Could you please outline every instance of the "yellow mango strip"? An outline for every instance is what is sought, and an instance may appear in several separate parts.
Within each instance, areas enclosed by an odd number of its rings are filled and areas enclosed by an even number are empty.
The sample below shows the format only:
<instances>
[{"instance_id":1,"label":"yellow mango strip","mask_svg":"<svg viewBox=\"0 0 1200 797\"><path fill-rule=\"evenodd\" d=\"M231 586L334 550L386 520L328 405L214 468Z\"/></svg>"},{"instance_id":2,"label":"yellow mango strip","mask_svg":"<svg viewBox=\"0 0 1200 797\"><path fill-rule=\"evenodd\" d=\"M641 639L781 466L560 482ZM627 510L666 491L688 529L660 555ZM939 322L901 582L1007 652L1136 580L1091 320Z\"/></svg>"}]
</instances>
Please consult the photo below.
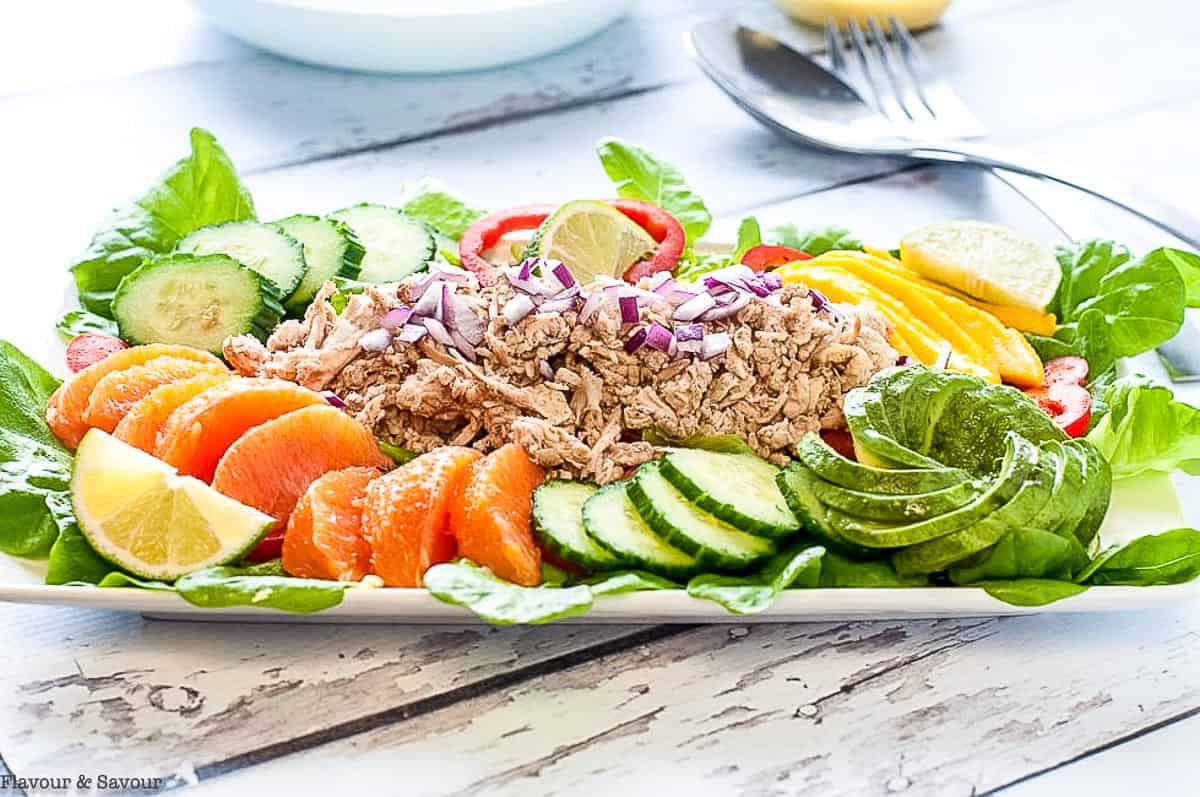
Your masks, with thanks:
<instances>
[{"instance_id":1,"label":"yellow mango strip","mask_svg":"<svg viewBox=\"0 0 1200 797\"><path fill-rule=\"evenodd\" d=\"M888 267L918 284L959 300L996 317L1006 326L1025 332L1052 337L1058 326L1056 315L1013 305L998 305L975 299L952 288L925 278L902 264L887 251L870 247L864 247L865 251L881 261L879 265Z\"/></svg>"},{"instance_id":2,"label":"yellow mango strip","mask_svg":"<svg viewBox=\"0 0 1200 797\"><path fill-rule=\"evenodd\" d=\"M1044 382L1044 373L1041 360L1026 339L1017 331L1005 325L1000 319L989 313L927 281L918 278L912 280L912 288L936 303L952 318L958 320L974 338L990 348L993 353L1000 375L1005 382L1022 387L1040 387ZM898 272L896 278L903 278ZM892 264L897 262L889 257Z\"/></svg>"},{"instance_id":3,"label":"yellow mango strip","mask_svg":"<svg viewBox=\"0 0 1200 797\"><path fill-rule=\"evenodd\" d=\"M824 254L810 262L816 263L825 262L842 267L878 288L894 296L908 307L909 311L950 342L956 352L998 374L998 369L990 342L987 338L979 339L973 336L924 292L918 289L913 283L884 266L878 265L878 261L868 254L859 252L835 251Z\"/></svg>"},{"instance_id":4,"label":"yellow mango strip","mask_svg":"<svg viewBox=\"0 0 1200 797\"><path fill-rule=\"evenodd\" d=\"M807 265L810 261L804 261L792 265L781 267L778 271L786 284L799 282L819 290L832 301L853 304L871 303L891 322L909 348L907 354L926 364L933 364L941 353L946 342L910 315L899 302L842 269L813 267Z\"/></svg>"}]
</instances>

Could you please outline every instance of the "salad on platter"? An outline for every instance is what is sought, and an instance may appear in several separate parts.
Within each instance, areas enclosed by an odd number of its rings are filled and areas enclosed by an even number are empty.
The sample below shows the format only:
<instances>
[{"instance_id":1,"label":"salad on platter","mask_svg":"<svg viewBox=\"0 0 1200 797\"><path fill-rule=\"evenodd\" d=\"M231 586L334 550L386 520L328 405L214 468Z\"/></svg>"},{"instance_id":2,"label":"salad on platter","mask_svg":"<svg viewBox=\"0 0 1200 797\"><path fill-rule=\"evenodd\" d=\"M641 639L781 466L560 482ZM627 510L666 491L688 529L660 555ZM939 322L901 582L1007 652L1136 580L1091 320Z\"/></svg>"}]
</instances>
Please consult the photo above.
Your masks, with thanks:
<instances>
[{"instance_id":1,"label":"salad on platter","mask_svg":"<svg viewBox=\"0 0 1200 797\"><path fill-rule=\"evenodd\" d=\"M196 129L190 152L142 195L111 214L72 269L80 306L61 317L69 376L61 381L6 341L0 347L0 552L46 561L47 584L171 591L199 607L252 605L303 613L330 608L350 589L422 588L493 623L538 623L581 614L610 594L675 589L742 615L764 611L785 589L873 587L981 588L1010 605L1039 606L1103 585L1176 585L1200 576L1200 530L1131 527L1120 522L1175 471L1200 472L1200 411L1122 363L1171 339L1200 298L1200 256L1164 247L1136 257L1116 243L1097 240L1056 248L997 225L966 221L935 222L879 249L841 228L762 227L753 216L740 222L735 244L708 244L709 210L676 167L629 143L606 139L597 154L619 197L484 211L425 181L395 206L369 204L263 222L230 160L210 133Z\"/></svg>"}]
</instances>

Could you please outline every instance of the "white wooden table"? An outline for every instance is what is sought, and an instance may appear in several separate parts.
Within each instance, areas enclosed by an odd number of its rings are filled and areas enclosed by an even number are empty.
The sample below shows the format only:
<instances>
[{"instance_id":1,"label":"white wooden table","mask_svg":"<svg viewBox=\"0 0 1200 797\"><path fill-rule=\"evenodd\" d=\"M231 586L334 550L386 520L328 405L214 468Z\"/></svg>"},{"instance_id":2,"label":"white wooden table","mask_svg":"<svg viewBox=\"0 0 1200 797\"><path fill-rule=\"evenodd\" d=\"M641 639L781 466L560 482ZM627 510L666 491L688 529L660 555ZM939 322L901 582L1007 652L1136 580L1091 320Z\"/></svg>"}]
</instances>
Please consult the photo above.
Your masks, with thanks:
<instances>
[{"instance_id":1,"label":"white wooden table","mask_svg":"<svg viewBox=\"0 0 1200 797\"><path fill-rule=\"evenodd\" d=\"M228 625L158 622L109 613L0 605L0 776L161 776L204 793L550 794L643 793L1033 795L1200 794L1200 607L1128 615L757 626L535 628ZM755 126L697 75L677 46L684 23L719 10L764 15L766 6L729 0L646 0L632 17L572 50L495 72L419 80L325 72L259 54L201 24L180 2L117 0L104 4L44 0L0 13L0 198L5 286L0 335L45 353L67 283L64 269L105 209L138 190L186 148L186 128L199 124L215 131L246 173L263 217L394 198L402 181L435 174L487 206L611 193L591 149L602 135L626 136L674 159L722 217L753 209L771 221L840 222L884 242L917 223L948 216L991 216L1051 236L1055 230L997 182L972 172L910 168L888 161L840 158L795 148ZM944 27L923 37L929 50L1000 139L1083 163L1187 202L1200 184L1199 10L1173 0L960 0Z\"/></svg>"}]
</instances>

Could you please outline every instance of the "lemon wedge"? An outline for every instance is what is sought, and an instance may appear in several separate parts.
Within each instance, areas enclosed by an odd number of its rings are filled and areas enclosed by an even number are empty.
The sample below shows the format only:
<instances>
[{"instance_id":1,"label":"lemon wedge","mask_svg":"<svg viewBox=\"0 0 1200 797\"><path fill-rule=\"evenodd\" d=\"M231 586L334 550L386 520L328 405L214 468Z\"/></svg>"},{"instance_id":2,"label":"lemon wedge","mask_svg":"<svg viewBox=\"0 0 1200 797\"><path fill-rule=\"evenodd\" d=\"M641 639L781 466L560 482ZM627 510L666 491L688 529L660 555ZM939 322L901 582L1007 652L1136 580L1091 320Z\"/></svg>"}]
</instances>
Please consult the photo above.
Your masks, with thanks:
<instances>
[{"instance_id":1,"label":"lemon wedge","mask_svg":"<svg viewBox=\"0 0 1200 797\"><path fill-rule=\"evenodd\" d=\"M590 200L576 200L564 204L542 223L526 248L525 255L563 261L580 285L587 285L597 277L620 278L629 267L655 251L658 243L643 228L605 202Z\"/></svg>"}]
</instances>

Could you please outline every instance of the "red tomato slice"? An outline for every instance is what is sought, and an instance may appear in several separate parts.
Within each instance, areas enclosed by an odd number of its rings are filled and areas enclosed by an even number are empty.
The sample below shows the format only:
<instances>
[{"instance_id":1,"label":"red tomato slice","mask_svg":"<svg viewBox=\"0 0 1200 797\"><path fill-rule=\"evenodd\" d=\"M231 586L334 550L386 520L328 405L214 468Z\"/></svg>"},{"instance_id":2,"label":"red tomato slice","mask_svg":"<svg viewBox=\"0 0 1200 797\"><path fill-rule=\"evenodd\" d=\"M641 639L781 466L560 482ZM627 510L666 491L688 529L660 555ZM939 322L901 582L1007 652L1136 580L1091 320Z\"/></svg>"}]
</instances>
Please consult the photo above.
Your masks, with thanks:
<instances>
[{"instance_id":1,"label":"red tomato slice","mask_svg":"<svg viewBox=\"0 0 1200 797\"><path fill-rule=\"evenodd\" d=\"M285 529L280 529L269 532L245 558L247 562L258 563L266 562L278 558L282 555L282 551L285 535Z\"/></svg>"},{"instance_id":2,"label":"red tomato slice","mask_svg":"<svg viewBox=\"0 0 1200 797\"><path fill-rule=\"evenodd\" d=\"M129 348L129 344L115 337L97 333L83 333L73 338L69 343L66 350L66 363L71 372L76 373L118 351Z\"/></svg>"},{"instance_id":3,"label":"red tomato slice","mask_svg":"<svg viewBox=\"0 0 1200 797\"><path fill-rule=\"evenodd\" d=\"M779 245L760 244L749 249L742 256L741 263L748 266L756 272L760 272L796 261L812 259L812 256L800 250L790 247Z\"/></svg>"},{"instance_id":4,"label":"red tomato slice","mask_svg":"<svg viewBox=\"0 0 1200 797\"><path fill-rule=\"evenodd\" d=\"M1044 364L1045 378L1046 385L1059 383L1077 385L1082 385L1086 383L1089 375L1089 365L1084 358L1076 356L1065 356L1050 360Z\"/></svg>"},{"instance_id":5,"label":"red tomato slice","mask_svg":"<svg viewBox=\"0 0 1200 797\"><path fill-rule=\"evenodd\" d=\"M1037 401L1040 407L1051 416L1052 420L1071 437L1081 437L1086 433L1091 420L1092 398L1090 393L1080 385L1057 382L1048 384L1045 388L1033 389L1025 392L1032 398Z\"/></svg>"},{"instance_id":6,"label":"red tomato slice","mask_svg":"<svg viewBox=\"0 0 1200 797\"><path fill-rule=\"evenodd\" d=\"M853 438L847 430L839 429L830 429L819 432L824 442L844 457L853 461L856 460Z\"/></svg>"}]
</instances>

